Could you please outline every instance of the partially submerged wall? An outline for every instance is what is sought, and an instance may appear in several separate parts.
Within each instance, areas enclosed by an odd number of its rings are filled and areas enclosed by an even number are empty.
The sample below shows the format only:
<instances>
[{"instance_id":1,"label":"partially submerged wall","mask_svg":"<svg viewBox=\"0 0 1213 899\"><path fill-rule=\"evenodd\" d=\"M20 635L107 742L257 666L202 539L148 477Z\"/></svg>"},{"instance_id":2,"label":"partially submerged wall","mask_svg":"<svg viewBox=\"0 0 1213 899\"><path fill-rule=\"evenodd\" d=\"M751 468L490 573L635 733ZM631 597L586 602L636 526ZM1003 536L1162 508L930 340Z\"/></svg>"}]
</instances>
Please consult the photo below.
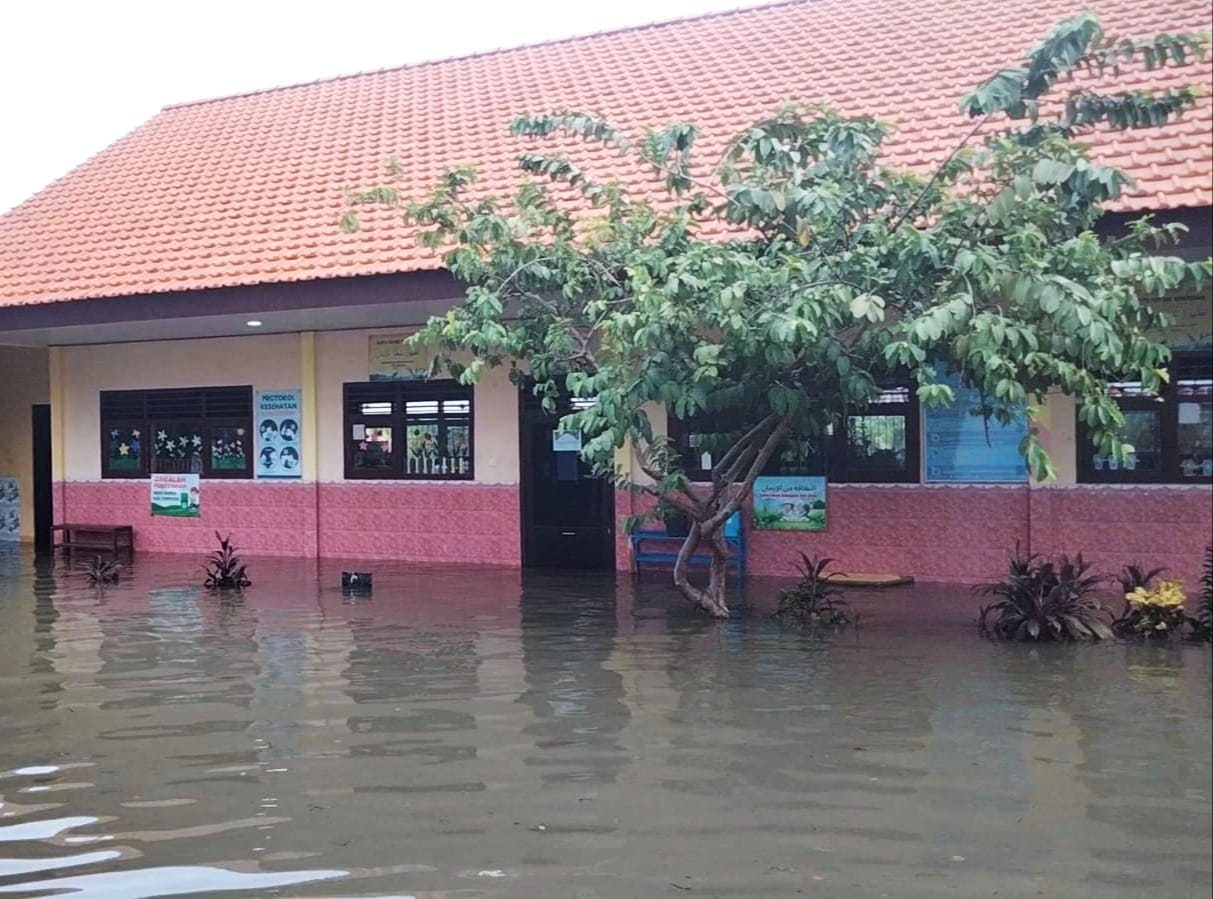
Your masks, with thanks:
<instances>
[{"instance_id":1,"label":"partially submerged wall","mask_svg":"<svg viewBox=\"0 0 1213 899\"><path fill-rule=\"evenodd\" d=\"M48 350L40 348L0 346L0 478L16 477L19 488L20 537L23 542L33 541L33 481L32 406L49 402Z\"/></svg>"}]
</instances>

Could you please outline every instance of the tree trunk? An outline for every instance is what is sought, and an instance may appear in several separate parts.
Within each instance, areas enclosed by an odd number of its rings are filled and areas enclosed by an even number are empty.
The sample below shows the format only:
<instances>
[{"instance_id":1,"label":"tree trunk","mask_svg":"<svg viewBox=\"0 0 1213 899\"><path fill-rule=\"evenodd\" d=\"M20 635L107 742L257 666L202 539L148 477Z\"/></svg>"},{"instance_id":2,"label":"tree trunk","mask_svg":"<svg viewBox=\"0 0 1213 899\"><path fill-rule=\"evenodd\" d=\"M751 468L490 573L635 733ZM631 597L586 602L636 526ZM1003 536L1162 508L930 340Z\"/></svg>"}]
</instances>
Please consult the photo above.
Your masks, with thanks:
<instances>
[{"instance_id":1,"label":"tree trunk","mask_svg":"<svg viewBox=\"0 0 1213 899\"><path fill-rule=\"evenodd\" d=\"M724 538L724 527L730 516L739 509L752 490L754 482L773 454L782 444L790 428L786 418L773 421L772 428L761 443L756 443L731 461L729 472L745 472L744 477L735 487L731 478L714 479L712 494L698 509L677 558L674 569L674 585L688 600L714 618L728 618L729 611L725 598L727 562L727 544ZM702 543L707 543L711 555L707 588L700 588L691 583L688 575L692 556Z\"/></svg>"},{"instance_id":2,"label":"tree trunk","mask_svg":"<svg viewBox=\"0 0 1213 899\"><path fill-rule=\"evenodd\" d=\"M691 526L688 535L681 548L674 569L674 583L678 590L692 603L711 616L717 618L728 618L729 612L725 598L727 558L727 549L721 529L717 527L711 534L705 534L699 521L694 521ZM702 542L707 542L712 554L709 572L709 581L706 589L698 587L690 582L688 575L691 558Z\"/></svg>"}]
</instances>

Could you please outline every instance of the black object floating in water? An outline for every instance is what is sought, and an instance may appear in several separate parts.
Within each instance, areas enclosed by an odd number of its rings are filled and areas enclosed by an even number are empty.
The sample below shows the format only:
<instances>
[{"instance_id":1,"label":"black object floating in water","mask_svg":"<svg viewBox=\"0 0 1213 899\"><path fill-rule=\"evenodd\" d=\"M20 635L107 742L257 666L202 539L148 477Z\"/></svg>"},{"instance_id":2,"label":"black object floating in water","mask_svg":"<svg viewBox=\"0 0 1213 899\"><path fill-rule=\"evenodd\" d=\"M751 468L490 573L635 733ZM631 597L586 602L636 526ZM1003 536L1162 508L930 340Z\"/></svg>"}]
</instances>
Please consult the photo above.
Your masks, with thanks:
<instances>
[{"instance_id":1,"label":"black object floating in water","mask_svg":"<svg viewBox=\"0 0 1213 899\"><path fill-rule=\"evenodd\" d=\"M372 574L369 572L357 572L343 571L341 577L341 585L343 590L350 592L370 592L372 588Z\"/></svg>"}]
</instances>

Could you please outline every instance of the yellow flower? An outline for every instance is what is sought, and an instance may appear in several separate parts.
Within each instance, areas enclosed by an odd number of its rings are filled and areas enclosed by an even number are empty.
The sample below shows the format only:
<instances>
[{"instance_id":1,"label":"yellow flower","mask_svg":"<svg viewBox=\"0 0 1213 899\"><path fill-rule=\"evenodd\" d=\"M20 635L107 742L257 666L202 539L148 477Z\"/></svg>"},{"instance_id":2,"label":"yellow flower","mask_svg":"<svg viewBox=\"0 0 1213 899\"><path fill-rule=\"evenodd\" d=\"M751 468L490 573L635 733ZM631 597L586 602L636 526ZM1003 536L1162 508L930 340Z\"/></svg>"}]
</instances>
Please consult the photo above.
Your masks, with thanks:
<instances>
[{"instance_id":1,"label":"yellow flower","mask_svg":"<svg viewBox=\"0 0 1213 899\"><path fill-rule=\"evenodd\" d=\"M1125 597L1130 605L1139 610L1148 608L1167 609L1181 609L1187 598L1179 581L1162 581L1153 591L1139 586Z\"/></svg>"}]
</instances>

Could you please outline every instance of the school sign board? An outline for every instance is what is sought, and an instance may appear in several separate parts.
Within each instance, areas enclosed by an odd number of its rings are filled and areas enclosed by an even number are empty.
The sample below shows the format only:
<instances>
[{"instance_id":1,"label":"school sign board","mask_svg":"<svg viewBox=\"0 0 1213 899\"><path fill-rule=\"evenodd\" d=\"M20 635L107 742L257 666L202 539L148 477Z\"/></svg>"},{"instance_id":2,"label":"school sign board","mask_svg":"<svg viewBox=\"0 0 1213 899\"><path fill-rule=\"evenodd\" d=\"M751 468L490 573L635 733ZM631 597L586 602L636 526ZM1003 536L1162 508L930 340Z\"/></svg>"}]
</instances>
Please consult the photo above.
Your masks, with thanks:
<instances>
[{"instance_id":1,"label":"school sign board","mask_svg":"<svg viewBox=\"0 0 1213 899\"><path fill-rule=\"evenodd\" d=\"M392 380L422 380L428 378L430 365L428 354L425 350L410 349L404 342L409 335L405 334L392 334L390 335L370 335L369 340L369 376L371 381Z\"/></svg>"},{"instance_id":2,"label":"school sign board","mask_svg":"<svg viewBox=\"0 0 1213 899\"><path fill-rule=\"evenodd\" d=\"M152 516L189 517L200 517L200 478L198 474L178 474L152 473L150 483L150 508Z\"/></svg>"},{"instance_id":3,"label":"school sign board","mask_svg":"<svg viewBox=\"0 0 1213 899\"><path fill-rule=\"evenodd\" d=\"M760 477L756 479L753 490L754 524L755 529L824 531L826 527L826 478L821 476L791 476L787 477Z\"/></svg>"},{"instance_id":4,"label":"school sign board","mask_svg":"<svg viewBox=\"0 0 1213 899\"><path fill-rule=\"evenodd\" d=\"M258 391L256 395L255 414L257 437L256 478L263 479L297 480L302 478L301 418L301 390Z\"/></svg>"}]
</instances>

